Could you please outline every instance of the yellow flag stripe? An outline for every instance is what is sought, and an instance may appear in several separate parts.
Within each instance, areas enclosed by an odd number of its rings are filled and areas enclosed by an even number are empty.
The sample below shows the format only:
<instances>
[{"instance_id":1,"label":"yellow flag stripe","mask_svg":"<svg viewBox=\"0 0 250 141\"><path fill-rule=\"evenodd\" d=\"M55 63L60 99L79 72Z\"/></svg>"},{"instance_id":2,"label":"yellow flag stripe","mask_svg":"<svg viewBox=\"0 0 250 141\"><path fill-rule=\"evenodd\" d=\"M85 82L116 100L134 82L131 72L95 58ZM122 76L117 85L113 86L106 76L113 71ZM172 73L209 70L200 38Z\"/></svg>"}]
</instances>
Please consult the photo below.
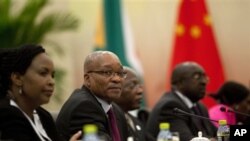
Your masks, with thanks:
<instances>
[{"instance_id":1,"label":"yellow flag stripe","mask_svg":"<svg viewBox=\"0 0 250 141\"><path fill-rule=\"evenodd\" d=\"M106 44L105 41L106 41L105 38L105 32L104 23L103 18L104 20L103 15L103 11L102 8L98 18L96 32L95 40L95 44L97 48L104 48Z\"/></svg>"}]
</instances>

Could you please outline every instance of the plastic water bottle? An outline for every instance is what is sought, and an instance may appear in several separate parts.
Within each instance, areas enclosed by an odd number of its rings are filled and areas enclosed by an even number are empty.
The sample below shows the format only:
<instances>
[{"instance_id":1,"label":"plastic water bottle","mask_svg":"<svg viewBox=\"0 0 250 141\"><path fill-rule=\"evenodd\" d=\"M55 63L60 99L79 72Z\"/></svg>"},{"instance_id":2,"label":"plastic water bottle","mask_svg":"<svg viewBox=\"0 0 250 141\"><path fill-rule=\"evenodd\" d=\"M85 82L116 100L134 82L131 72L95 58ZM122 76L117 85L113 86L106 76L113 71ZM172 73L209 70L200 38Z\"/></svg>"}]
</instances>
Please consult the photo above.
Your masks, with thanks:
<instances>
[{"instance_id":1,"label":"plastic water bottle","mask_svg":"<svg viewBox=\"0 0 250 141\"><path fill-rule=\"evenodd\" d=\"M99 138L97 132L97 126L93 124L87 124L83 126L83 131L84 135L82 139L82 141L99 141Z\"/></svg>"},{"instance_id":2,"label":"plastic water bottle","mask_svg":"<svg viewBox=\"0 0 250 141\"><path fill-rule=\"evenodd\" d=\"M198 137L191 138L193 139L190 141L210 141L208 138L204 137L202 137L202 132L200 130L198 133Z\"/></svg>"},{"instance_id":3,"label":"plastic water bottle","mask_svg":"<svg viewBox=\"0 0 250 141\"><path fill-rule=\"evenodd\" d=\"M217 132L217 140L220 141L229 141L230 133L230 129L228 125L227 126L227 121L225 120L219 120L219 126Z\"/></svg>"},{"instance_id":4,"label":"plastic water bottle","mask_svg":"<svg viewBox=\"0 0 250 141\"><path fill-rule=\"evenodd\" d=\"M160 131L157 137L157 141L172 141L172 135L169 129L170 129L170 124L166 122L162 123L161 122L159 126L160 130Z\"/></svg>"}]
</instances>

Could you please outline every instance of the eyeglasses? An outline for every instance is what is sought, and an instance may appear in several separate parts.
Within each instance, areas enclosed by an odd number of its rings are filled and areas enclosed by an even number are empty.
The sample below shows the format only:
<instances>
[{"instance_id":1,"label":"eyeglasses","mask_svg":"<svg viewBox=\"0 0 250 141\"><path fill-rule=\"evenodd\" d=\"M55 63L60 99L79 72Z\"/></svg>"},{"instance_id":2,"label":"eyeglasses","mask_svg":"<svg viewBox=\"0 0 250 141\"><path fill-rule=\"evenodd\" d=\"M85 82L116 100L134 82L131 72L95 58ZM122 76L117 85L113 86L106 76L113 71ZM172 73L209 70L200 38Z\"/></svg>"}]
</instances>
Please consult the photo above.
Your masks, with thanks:
<instances>
[{"instance_id":1,"label":"eyeglasses","mask_svg":"<svg viewBox=\"0 0 250 141\"><path fill-rule=\"evenodd\" d=\"M209 77L205 74L200 73L196 73L192 75L192 78L196 80L206 79L204 80L209 81Z\"/></svg>"},{"instance_id":2,"label":"eyeglasses","mask_svg":"<svg viewBox=\"0 0 250 141\"><path fill-rule=\"evenodd\" d=\"M104 76L108 78L114 77L116 75L121 78L126 78L127 74L126 72L122 71L118 72L108 71L90 71L87 73L96 73Z\"/></svg>"}]
</instances>

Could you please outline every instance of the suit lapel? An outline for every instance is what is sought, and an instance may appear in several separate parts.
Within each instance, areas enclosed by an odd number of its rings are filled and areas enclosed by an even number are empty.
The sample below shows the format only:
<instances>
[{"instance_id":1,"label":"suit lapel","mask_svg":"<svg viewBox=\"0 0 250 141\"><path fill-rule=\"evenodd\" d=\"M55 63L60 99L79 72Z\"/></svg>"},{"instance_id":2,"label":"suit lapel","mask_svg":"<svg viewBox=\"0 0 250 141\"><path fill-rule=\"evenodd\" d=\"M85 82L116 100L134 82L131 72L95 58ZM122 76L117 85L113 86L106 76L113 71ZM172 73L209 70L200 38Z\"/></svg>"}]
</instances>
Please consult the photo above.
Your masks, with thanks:
<instances>
[{"instance_id":1,"label":"suit lapel","mask_svg":"<svg viewBox=\"0 0 250 141\"><path fill-rule=\"evenodd\" d=\"M105 127L107 130L109 135L113 134L111 133L111 129L109 121L106 113L102 107L101 103L100 103L91 91L88 90L90 89L88 89L84 86L81 87L82 91L85 91L85 94L88 95L89 98L92 99L93 102L98 104L99 105L98 108L102 111L102 115L105 117L106 123L105 121L106 125L105 126L107 127Z\"/></svg>"},{"instance_id":2,"label":"suit lapel","mask_svg":"<svg viewBox=\"0 0 250 141\"><path fill-rule=\"evenodd\" d=\"M198 133L198 130L199 132L202 128L202 124L201 121L202 123L201 119L194 117L190 117L191 119L191 124L192 122L195 129L196 129L193 133ZM191 109L188 109L190 113L197 115L191 110ZM197 136L196 134L194 135Z\"/></svg>"},{"instance_id":3,"label":"suit lapel","mask_svg":"<svg viewBox=\"0 0 250 141\"><path fill-rule=\"evenodd\" d=\"M201 122L203 121L198 121L201 119L194 117L190 116L189 119L190 119L190 123L192 123L193 128L189 128L193 130L192 133L199 133L198 132L199 130L203 128L202 127ZM178 100L181 104L183 109L181 109L189 113L196 114L189 108L188 107L178 95L174 92L173 93L175 97L175 99L179 99ZM198 135L194 134L194 136L196 136Z\"/></svg>"},{"instance_id":4,"label":"suit lapel","mask_svg":"<svg viewBox=\"0 0 250 141\"><path fill-rule=\"evenodd\" d=\"M206 128L206 134L209 135L213 135L213 129L214 131L213 127L214 127L211 122L212 121L206 120L202 120L202 123L205 130ZM208 117L208 114L203 110L201 105L198 103L197 105L201 112L202 116L207 117Z\"/></svg>"}]
</instances>

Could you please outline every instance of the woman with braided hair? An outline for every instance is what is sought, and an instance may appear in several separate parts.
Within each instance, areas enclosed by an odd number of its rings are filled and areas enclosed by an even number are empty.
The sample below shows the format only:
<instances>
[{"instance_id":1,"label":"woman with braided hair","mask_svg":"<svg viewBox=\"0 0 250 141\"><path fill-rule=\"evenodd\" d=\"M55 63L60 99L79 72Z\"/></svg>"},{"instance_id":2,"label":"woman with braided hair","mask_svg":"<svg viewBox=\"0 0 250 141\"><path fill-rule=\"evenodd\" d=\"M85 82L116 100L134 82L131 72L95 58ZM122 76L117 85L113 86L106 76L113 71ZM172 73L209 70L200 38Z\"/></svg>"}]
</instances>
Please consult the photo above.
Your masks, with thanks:
<instances>
[{"instance_id":1,"label":"woman with braided hair","mask_svg":"<svg viewBox=\"0 0 250 141\"><path fill-rule=\"evenodd\" d=\"M54 77L54 65L52 61L46 53L44 47L37 45L25 45L18 48L1 50L0 53L0 140L29 141L58 141L62 140L59 136L56 129L52 116L46 110L41 107L41 105L48 103L53 93L54 89L55 82ZM78 132L70 139L73 141L80 136L80 132Z\"/></svg>"},{"instance_id":2,"label":"woman with braided hair","mask_svg":"<svg viewBox=\"0 0 250 141\"><path fill-rule=\"evenodd\" d=\"M247 116L241 115L234 112L226 112L226 111L230 110L242 112L248 114L250 113L250 104L249 106L250 100L250 92L248 88L244 85L238 82L234 81L226 81L219 89L217 93L218 94L210 94L211 97L218 101L218 104L214 106L209 109L209 115L211 119L219 120L221 119L225 119L229 125L243 124L247 121ZM218 126L218 123L212 123L216 126Z\"/></svg>"}]
</instances>

